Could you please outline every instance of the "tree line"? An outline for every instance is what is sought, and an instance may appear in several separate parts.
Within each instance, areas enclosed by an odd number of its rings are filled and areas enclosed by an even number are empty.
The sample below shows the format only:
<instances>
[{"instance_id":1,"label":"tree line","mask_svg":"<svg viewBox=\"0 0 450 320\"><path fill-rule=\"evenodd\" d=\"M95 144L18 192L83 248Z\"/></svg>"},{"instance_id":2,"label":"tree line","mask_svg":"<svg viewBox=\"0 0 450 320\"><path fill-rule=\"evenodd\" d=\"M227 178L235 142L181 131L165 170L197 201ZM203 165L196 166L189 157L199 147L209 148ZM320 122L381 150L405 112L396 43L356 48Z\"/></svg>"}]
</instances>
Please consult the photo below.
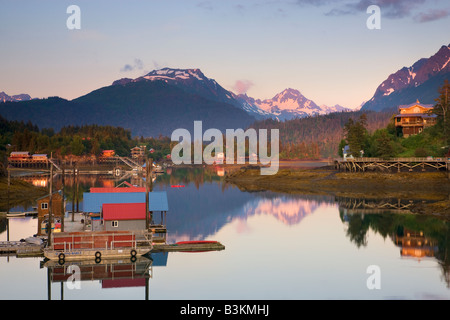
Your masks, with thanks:
<instances>
[{"instance_id":1,"label":"tree line","mask_svg":"<svg viewBox=\"0 0 450 320\"><path fill-rule=\"evenodd\" d=\"M53 154L54 157L64 157L67 155L73 155L77 156L90 155L100 156L103 150L114 150L117 155L124 156L129 156L131 148L137 145L145 145L148 150L153 150L152 158L158 160L164 157L170 152L170 138L161 136L154 138L132 137L131 131L120 127L95 125L71 126L64 126L59 132L55 132L53 128L44 128L40 130L37 125L32 124L30 121L26 123L22 121L9 121L0 115L0 154L4 160L11 151L27 151L31 153Z\"/></svg>"},{"instance_id":2,"label":"tree line","mask_svg":"<svg viewBox=\"0 0 450 320\"><path fill-rule=\"evenodd\" d=\"M337 156L337 150L340 142L344 135L344 126L349 120L356 121L365 112L359 111L351 112L340 112L324 115L293 119L282 122L270 119L258 121L251 126L256 129L279 129L280 141L280 159L314 159ZM366 117L365 129L372 131L386 126L392 114L391 112L380 112L370 111L365 113Z\"/></svg>"}]
</instances>

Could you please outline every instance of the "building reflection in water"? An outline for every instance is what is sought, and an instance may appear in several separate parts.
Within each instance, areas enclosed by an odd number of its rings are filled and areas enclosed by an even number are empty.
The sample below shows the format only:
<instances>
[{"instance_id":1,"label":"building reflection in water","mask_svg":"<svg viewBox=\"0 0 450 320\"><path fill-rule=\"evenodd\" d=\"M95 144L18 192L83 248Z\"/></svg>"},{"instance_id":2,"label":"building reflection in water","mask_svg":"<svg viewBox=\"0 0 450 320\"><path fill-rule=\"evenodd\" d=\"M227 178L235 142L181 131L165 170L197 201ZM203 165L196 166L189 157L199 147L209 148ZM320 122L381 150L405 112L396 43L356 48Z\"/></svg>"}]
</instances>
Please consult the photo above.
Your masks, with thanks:
<instances>
[{"instance_id":1,"label":"building reflection in water","mask_svg":"<svg viewBox=\"0 0 450 320\"><path fill-rule=\"evenodd\" d=\"M149 280L153 278L153 267L167 266L168 253L161 252L130 259L92 260L76 261L72 261L61 264L57 261L45 260L41 262L41 267L47 268L47 292L48 300L52 300L52 284L57 283L61 283L60 292L60 299L64 300L64 293L65 283L75 288L76 281L80 281L80 288L82 282L92 281L99 281L102 289L140 287L145 288L145 300L149 300L149 295L150 285Z\"/></svg>"},{"instance_id":2,"label":"building reflection in water","mask_svg":"<svg viewBox=\"0 0 450 320\"><path fill-rule=\"evenodd\" d=\"M401 248L400 253L402 257L411 257L416 259L419 261L426 257L434 257L438 250L437 241L434 239L425 236L422 231L417 231L406 229L400 227L394 236L395 244Z\"/></svg>"},{"instance_id":3,"label":"building reflection in water","mask_svg":"<svg viewBox=\"0 0 450 320\"><path fill-rule=\"evenodd\" d=\"M367 234L370 228L384 238L390 238L399 249L399 254L401 258L415 259L419 263L425 259L435 259L441 266L442 278L450 288L450 226L447 220L432 216L413 214L411 210L416 205L427 201L423 200L395 199L368 199L345 197L336 197L336 201L339 205L340 218L347 227L347 235L358 247L367 245Z\"/></svg>"}]
</instances>

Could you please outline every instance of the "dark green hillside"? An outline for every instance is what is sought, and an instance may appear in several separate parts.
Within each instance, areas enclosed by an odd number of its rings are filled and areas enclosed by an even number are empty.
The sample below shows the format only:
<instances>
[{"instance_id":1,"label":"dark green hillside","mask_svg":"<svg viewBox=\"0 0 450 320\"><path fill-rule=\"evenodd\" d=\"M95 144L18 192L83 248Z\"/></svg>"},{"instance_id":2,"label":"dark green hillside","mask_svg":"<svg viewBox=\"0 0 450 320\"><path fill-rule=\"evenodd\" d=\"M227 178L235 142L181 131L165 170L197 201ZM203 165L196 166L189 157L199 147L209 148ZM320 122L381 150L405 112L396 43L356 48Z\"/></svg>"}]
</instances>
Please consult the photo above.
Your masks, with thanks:
<instances>
[{"instance_id":1,"label":"dark green hillside","mask_svg":"<svg viewBox=\"0 0 450 320\"><path fill-rule=\"evenodd\" d=\"M144 81L122 85L117 85L105 87L94 91L86 95L70 101L59 98L52 98L0 104L0 114L9 120L30 121L42 128L52 128L56 131L60 130L63 126L92 124L118 126L130 130L133 136L157 136L161 135L170 136L174 129L180 128L193 129L193 121L198 120L203 120L203 128L216 128L223 131L227 128L245 128L255 120L245 112L229 104L212 101L195 94L188 93L180 89L162 82L150 82Z\"/></svg>"}]
</instances>

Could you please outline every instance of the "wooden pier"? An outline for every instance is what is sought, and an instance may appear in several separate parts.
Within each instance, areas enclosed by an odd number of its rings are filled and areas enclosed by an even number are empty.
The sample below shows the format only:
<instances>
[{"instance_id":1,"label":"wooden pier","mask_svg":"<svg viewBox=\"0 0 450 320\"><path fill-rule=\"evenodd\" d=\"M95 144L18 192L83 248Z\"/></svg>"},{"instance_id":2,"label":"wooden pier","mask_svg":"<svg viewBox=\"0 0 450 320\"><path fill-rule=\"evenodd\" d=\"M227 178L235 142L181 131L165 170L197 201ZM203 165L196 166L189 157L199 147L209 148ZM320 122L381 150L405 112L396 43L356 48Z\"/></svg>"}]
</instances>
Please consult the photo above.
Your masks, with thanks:
<instances>
[{"instance_id":1,"label":"wooden pier","mask_svg":"<svg viewBox=\"0 0 450 320\"><path fill-rule=\"evenodd\" d=\"M38 245L20 241L5 241L0 243L0 256L5 255L13 255L17 257L44 257L44 245ZM195 252L218 251L224 250L225 246L219 242L215 242L213 243L194 243L176 244L158 243L154 243L151 252Z\"/></svg>"},{"instance_id":2,"label":"wooden pier","mask_svg":"<svg viewBox=\"0 0 450 320\"><path fill-rule=\"evenodd\" d=\"M375 213L396 212L394 213L406 212L410 213L410 211L416 203L423 202L422 200L415 200L417 201L410 200L389 198L377 199L356 198L344 197L336 197L335 200L338 203L339 207L347 210L346 213L361 213L366 214L371 213Z\"/></svg>"},{"instance_id":3,"label":"wooden pier","mask_svg":"<svg viewBox=\"0 0 450 320\"><path fill-rule=\"evenodd\" d=\"M388 159L376 158L339 158L334 160L334 165L337 170L352 172L364 172L370 170L392 171L396 172L409 171L425 171L430 169L438 171L446 171L449 175L450 179L450 158L436 158L428 157L426 158L392 158Z\"/></svg>"},{"instance_id":4,"label":"wooden pier","mask_svg":"<svg viewBox=\"0 0 450 320\"><path fill-rule=\"evenodd\" d=\"M43 245L32 244L25 241L2 241L0 244L0 255L14 255L18 257L39 257L43 256Z\"/></svg>"}]
</instances>

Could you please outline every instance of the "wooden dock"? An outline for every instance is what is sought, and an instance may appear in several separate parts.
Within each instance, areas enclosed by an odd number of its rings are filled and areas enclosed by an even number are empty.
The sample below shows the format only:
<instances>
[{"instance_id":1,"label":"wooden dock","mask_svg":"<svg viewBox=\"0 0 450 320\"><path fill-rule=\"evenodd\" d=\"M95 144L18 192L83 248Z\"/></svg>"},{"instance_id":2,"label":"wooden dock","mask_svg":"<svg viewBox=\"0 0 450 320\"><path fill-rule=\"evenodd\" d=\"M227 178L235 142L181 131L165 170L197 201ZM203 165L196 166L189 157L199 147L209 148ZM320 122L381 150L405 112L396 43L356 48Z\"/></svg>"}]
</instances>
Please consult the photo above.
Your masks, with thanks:
<instances>
[{"instance_id":1,"label":"wooden dock","mask_svg":"<svg viewBox=\"0 0 450 320\"><path fill-rule=\"evenodd\" d=\"M19 241L5 241L0 243L0 255L14 255L17 257L44 257L44 245L37 245L25 242ZM217 251L225 250L225 246L218 242L215 243L193 244L176 244L158 243L154 243L153 247L151 252L194 252Z\"/></svg>"},{"instance_id":2,"label":"wooden dock","mask_svg":"<svg viewBox=\"0 0 450 320\"><path fill-rule=\"evenodd\" d=\"M405 171L426 171L426 169L431 169L439 171L446 171L449 175L450 179L450 158L436 158L428 157L426 158L391 158L387 159L377 158L339 158L334 160L334 167L338 170L353 172L364 172L370 170L376 170L400 172Z\"/></svg>"},{"instance_id":3,"label":"wooden dock","mask_svg":"<svg viewBox=\"0 0 450 320\"><path fill-rule=\"evenodd\" d=\"M32 244L25 241L2 241L0 244L0 255L14 255L18 257L39 257L43 256L43 245Z\"/></svg>"},{"instance_id":4,"label":"wooden dock","mask_svg":"<svg viewBox=\"0 0 450 320\"><path fill-rule=\"evenodd\" d=\"M339 206L339 207L347 210L346 213L361 213L365 214L372 213L378 213L393 212L395 213L406 212L410 213L415 204L423 202L422 200L418 200L414 201L413 200L397 199L391 199L387 198L379 199L354 198L346 197L336 197L335 199Z\"/></svg>"}]
</instances>

